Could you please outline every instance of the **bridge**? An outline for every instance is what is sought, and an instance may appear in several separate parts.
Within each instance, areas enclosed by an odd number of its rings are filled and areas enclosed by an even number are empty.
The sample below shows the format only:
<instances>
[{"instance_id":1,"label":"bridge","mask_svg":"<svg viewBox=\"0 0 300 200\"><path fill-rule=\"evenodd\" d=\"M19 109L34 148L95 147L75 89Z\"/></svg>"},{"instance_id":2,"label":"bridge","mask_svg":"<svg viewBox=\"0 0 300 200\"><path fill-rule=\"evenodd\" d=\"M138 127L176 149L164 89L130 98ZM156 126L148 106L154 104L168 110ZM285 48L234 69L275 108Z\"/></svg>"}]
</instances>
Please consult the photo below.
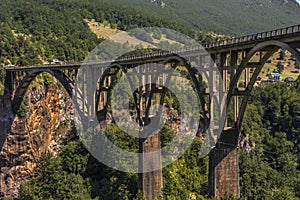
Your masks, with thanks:
<instances>
[{"instance_id":1,"label":"bridge","mask_svg":"<svg viewBox=\"0 0 300 200\"><path fill-rule=\"evenodd\" d=\"M7 72L6 79L6 88L11 92L11 99L14 110L18 109L29 86L36 76L44 72L49 73L61 83L75 103L82 116L97 115L99 121L103 121L106 115L110 96L110 92L115 85L120 74L132 77L138 73L147 78L152 69L146 66L144 71L135 70L139 66L155 63L184 71L190 79L201 102L201 130L205 131L214 119L213 104L221 99L211 97L213 96L215 88L205 87L204 82L217 82L217 73L221 78L222 82L218 83L222 92L226 93L226 110L233 113L233 117L227 114L225 122L221 126L222 132L209 156L209 197L223 197L226 192L230 192L236 196L240 196L238 156L238 140L245 111L250 94L263 67L273 54L280 49L288 50L296 59L300 61L300 52L296 49L300 47L300 25L218 41L208 44L204 44L203 47L195 46L173 51L159 52L137 56L122 57L112 60L100 62L31 66L5 67ZM150 86L145 85L145 80L140 80L145 86L136 89L134 96L135 107L140 126L144 125L151 118L150 113L151 104L159 102L163 104L166 88L162 88L158 80ZM139 187L144 193L146 199L154 199L162 194L162 170L139 174ZM159 149L159 136L152 136L147 138L140 140L139 151L145 153ZM163 73L161 77L162 82L166 83L169 79L168 74ZM74 90L79 81L81 86L80 90ZM96 77L93 75L101 73L103 77ZM159 162L159 156L152 162ZM138 162L143 163L143 157ZM142 95L148 93L152 95ZM79 97L74 100L74 96Z\"/></svg>"}]
</instances>

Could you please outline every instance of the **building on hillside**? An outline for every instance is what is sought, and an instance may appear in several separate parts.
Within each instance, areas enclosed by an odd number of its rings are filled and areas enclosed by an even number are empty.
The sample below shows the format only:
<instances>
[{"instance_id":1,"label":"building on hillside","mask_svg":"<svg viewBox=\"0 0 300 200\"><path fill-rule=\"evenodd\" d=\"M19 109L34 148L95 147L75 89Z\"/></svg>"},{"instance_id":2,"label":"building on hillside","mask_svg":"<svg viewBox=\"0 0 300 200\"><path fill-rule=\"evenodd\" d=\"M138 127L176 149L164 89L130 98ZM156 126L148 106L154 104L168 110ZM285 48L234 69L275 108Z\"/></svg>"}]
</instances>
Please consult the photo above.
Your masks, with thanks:
<instances>
[{"instance_id":1,"label":"building on hillside","mask_svg":"<svg viewBox=\"0 0 300 200\"><path fill-rule=\"evenodd\" d=\"M281 77L280 73L276 72L269 74L268 77L268 81L273 82L281 81Z\"/></svg>"}]
</instances>

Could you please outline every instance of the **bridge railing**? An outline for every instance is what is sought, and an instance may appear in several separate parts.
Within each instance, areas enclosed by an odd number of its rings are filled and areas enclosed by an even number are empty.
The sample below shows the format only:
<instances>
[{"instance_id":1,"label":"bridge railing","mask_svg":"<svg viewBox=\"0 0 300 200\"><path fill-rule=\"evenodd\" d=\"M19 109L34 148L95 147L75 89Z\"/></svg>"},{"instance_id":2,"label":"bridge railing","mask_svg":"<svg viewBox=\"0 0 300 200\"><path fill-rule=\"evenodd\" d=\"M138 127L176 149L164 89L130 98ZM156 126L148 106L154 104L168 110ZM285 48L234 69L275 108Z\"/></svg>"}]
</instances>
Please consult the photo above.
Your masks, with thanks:
<instances>
[{"instance_id":1,"label":"bridge railing","mask_svg":"<svg viewBox=\"0 0 300 200\"><path fill-rule=\"evenodd\" d=\"M294 25L296 26L292 26L284 28L268 31L263 32L254 34L247 35L239 37L231 38L223 40L213 42L208 44L204 44L204 47L209 49L210 48L222 47L224 46L237 44L247 42L252 42L252 41L264 39L278 36L282 36L291 34L298 33L300 32L300 25Z\"/></svg>"},{"instance_id":2,"label":"bridge railing","mask_svg":"<svg viewBox=\"0 0 300 200\"><path fill-rule=\"evenodd\" d=\"M233 45L242 43L253 42L253 41L265 39L274 37L279 36L287 35L291 34L298 33L300 32L300 25L294 25L296 26L292 26L288 27L264 32L237 37L216 41L211 43L207 43L203 44L203 48L207 49L221 47L229 45ZM164 56L169 55L175 53L181 53L200 50L200 48L198 47L193 46L191 47L186 47L186 48L173 51L169 52L161 52L153 54L145 55L137 57L131 58L132 59L140 59L159 56ZM131 59L125 58L125 60L129 60Z\"/></svg>"}]
</instances>

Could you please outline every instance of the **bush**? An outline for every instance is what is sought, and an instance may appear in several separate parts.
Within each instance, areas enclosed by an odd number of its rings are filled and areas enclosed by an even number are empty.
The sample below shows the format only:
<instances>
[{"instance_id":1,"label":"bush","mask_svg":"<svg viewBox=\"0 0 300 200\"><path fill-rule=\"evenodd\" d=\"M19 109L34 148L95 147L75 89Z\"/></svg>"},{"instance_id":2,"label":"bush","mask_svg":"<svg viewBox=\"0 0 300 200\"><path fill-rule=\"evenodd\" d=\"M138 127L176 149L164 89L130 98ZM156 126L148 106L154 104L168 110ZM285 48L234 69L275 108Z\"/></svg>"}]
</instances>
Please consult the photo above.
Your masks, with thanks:
<instances>
[{"instance_id":1,"label":"bush","mask_svg":"<svg viewBox=\"0 0 300 200\"><path fill-rule=\"evenodd\" d=\"M24 102L23 100L17 112L17 115L22 118L26 116L27 111L27 107L25 103Z\"/></svg>"}]
</instances>

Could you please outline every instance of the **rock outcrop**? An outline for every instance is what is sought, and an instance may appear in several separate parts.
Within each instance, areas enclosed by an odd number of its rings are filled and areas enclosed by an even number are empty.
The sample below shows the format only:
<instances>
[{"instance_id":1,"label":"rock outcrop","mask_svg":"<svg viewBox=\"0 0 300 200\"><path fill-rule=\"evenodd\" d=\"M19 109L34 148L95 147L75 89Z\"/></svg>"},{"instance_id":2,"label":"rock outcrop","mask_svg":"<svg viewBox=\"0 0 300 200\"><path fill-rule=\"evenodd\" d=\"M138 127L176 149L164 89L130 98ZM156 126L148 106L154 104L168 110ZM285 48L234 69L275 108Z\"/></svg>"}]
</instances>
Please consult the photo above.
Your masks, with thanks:
<instances>
[{"instance_id":1,"label":"rock outcrop","mask_svg":"<svg viewBox=\"0 0 300 200\"><path fill-rule=\"evenodd\" d=\"M0 188L2 196L16 196L21 182L29 176L31 171L35 168L37 160L43 152L51 151L55 154L59 151L61 144L71 136L68 134L72 128L72 122L74 118L74 114L71 101L66 92L57 84L52 84L48 86L41 84L35 84L29 88L24 99L23 106L19 109L25 109L24 115L13 114L10 98L10 94L3 96L0 100L0 143L1 147L0 162Z\"/></svg>"}]
</instances>

